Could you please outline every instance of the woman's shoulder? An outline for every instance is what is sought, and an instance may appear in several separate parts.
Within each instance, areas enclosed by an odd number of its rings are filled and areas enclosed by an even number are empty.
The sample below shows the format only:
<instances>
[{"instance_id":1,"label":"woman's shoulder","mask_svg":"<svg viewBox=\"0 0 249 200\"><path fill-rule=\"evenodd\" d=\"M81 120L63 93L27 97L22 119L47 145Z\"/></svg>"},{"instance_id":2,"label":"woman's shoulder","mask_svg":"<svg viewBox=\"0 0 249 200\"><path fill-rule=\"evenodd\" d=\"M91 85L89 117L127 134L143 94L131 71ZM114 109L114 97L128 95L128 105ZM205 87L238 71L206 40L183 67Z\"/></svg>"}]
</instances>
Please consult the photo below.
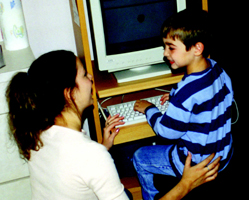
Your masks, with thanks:
<instances>
[{"instance_id":1,"label":"woman's shoulder","mask_svg":"<svg viewBox=\"0 0 249 200\"><path fill-rule=\"evenodd\" d=\"M54 125L47 130L42 133L42 141L44 142L44 146L49 145L60 147L69 151L84 151L88 150L90 153L90 149L94 151L105 151L106 149L104 146L94 141L88 136L84 130L80 131L76 131L69 128Z\"/></svg>"}]
</instances>

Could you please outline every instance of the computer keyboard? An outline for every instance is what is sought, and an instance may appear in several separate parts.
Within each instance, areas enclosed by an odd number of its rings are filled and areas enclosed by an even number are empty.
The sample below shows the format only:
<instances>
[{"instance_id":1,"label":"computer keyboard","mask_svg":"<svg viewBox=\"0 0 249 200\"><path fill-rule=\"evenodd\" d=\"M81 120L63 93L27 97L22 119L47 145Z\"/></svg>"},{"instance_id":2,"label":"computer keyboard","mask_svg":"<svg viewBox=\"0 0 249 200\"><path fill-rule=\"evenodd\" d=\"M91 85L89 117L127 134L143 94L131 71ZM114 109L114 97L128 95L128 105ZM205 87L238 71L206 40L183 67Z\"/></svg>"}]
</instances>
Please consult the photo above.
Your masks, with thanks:
<instances>
[{"instance_id":1,"label":"computer keyboard","mask_svg":"<svg viewBox=\"0 0 249 200\"><path fill-rule=\"evenodd\" d=\"M123 122L124 120L125 124L124 125L120 125L120 126L124 126L128 125L135 124L142 122L147 122L145 114L141 113L137 111L134 111L134 107L135 101L129 101L131 102L126 102L124 103L107 106L107 109L110 115L113 116L118 113L121 115L119 116L124 116ZM168 101L161 105L160 100L162 96L163 95L158 95L160 96L156 96L143 99L144 100L146 100L152 103L164 114L166 111L168 107L169 103Z\"/></svg>"}]
</instances>

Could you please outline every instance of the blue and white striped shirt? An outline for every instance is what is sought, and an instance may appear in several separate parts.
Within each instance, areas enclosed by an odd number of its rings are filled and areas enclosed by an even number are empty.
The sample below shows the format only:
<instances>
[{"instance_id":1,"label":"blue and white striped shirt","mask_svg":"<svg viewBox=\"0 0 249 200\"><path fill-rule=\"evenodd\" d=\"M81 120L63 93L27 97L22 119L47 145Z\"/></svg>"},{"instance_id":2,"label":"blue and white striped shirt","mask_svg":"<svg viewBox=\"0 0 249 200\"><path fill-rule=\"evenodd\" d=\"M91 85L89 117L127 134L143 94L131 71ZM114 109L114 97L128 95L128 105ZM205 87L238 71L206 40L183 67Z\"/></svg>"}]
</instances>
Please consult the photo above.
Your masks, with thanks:
<instances>
[{"instance_id":1,"label":"blue and white striped shirt","mask_svg":"<svg viewBox=\"0 0 249 200\"><path fill-rule=\"evenodd\" d=\"M215 158L222 156L220 169L224 168L228 163L232 155L231 113L231 109L233 98L233 93L231 81L229 77L222 68L219 67L215 61L209 59L211 66L204 71L184 76L181 82L178 83L176 88L173 88L170 94L170 103L167 112L162 115L158 109L152 106L146 110L146 115L148 122L156 133L156 134L168 139L177 140L176 144L172 148L169 156L173 158L171 165L179 178L182 174L188 150L192 155L192 166L200 162L214 152L216 153Z\"/></svg>"}]
</instances>

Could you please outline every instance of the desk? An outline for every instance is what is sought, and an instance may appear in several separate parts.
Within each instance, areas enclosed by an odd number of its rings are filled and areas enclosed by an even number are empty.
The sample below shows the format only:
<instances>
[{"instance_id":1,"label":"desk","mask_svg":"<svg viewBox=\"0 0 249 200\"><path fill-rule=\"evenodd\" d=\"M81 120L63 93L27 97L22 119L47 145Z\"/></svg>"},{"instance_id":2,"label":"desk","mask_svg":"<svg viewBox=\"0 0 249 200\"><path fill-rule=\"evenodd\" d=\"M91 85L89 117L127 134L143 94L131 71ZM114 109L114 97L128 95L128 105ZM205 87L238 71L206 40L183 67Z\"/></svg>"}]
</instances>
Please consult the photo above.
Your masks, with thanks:
<instances>
[{"instance_id":1,"label":"desk","mask_svg":"<svg viewBox=\"0 0 249 200\"><path fill-rule=\"evenodd\" d=\"M166 92L155 91L154 88L159 87L170 85L180 82L184 74L169 74L140 80L127 82L123 83L117 83L116 79L112 73L105 72L101 72L95 68L94 63L92 63L93 68L94 80L97 95L100 101L104 98L125 94L128 96L124 102L129 101L136 100L142 98L163 94ZM151 137L156 135L146 121L138 124L121 127L119 133L114 140L114 144L119 144L128 142L136 140ZM102 130L101 133L97 132L98 142L100 136L102 140ZM94 116L94 121L99 120L99 116ZM144 93L138 91L145 91ZM119 101L115 103L120 103Z\"/></svg>"},{"instance_id":2,"label":"desk","mask_svg":"<svg viewBox=\"0 0 249 200\"><path fill-rule=\"evenodd\" d=\"M96 91L98 95L99 98L103 98L107 97L112 96L129 93L158 87L177 83L182 79L183 75L184 74L169 74L150 78L122 83L117 83L116 79L112 73L98 71L94 66L94 62L93 64L93 70L95 83Z\"/></svg>"}]
</instances>

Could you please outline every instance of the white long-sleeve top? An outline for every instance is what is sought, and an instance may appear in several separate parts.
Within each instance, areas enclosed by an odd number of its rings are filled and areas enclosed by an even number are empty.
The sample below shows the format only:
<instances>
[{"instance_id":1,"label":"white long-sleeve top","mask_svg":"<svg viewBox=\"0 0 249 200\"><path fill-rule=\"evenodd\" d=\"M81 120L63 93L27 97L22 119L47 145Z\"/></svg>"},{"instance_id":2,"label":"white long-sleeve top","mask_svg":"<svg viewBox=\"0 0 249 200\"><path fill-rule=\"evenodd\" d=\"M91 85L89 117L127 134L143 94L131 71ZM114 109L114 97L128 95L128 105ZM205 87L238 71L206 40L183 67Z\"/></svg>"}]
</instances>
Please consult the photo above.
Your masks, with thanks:
<instances>
[{"instance_id":1,"label":"white long-sleeve top","mask_svg":"<svg viewBox=\"0 0 249 200\"><path fill-rule=\"evenodd\" d=\"M121 183L119 178L112 158L104 146L92 140L82 132L78 132L68 128L57 126L53 126L41 134L41 139L43 143L43 147L38 151L31 151L31 158L29 162L30 177L32 192L32 200L39 200L92 200L99 199L103 200L107 199L124 200L128 199L124 191L124 187Z\"/></svg>"}]
</instances>

